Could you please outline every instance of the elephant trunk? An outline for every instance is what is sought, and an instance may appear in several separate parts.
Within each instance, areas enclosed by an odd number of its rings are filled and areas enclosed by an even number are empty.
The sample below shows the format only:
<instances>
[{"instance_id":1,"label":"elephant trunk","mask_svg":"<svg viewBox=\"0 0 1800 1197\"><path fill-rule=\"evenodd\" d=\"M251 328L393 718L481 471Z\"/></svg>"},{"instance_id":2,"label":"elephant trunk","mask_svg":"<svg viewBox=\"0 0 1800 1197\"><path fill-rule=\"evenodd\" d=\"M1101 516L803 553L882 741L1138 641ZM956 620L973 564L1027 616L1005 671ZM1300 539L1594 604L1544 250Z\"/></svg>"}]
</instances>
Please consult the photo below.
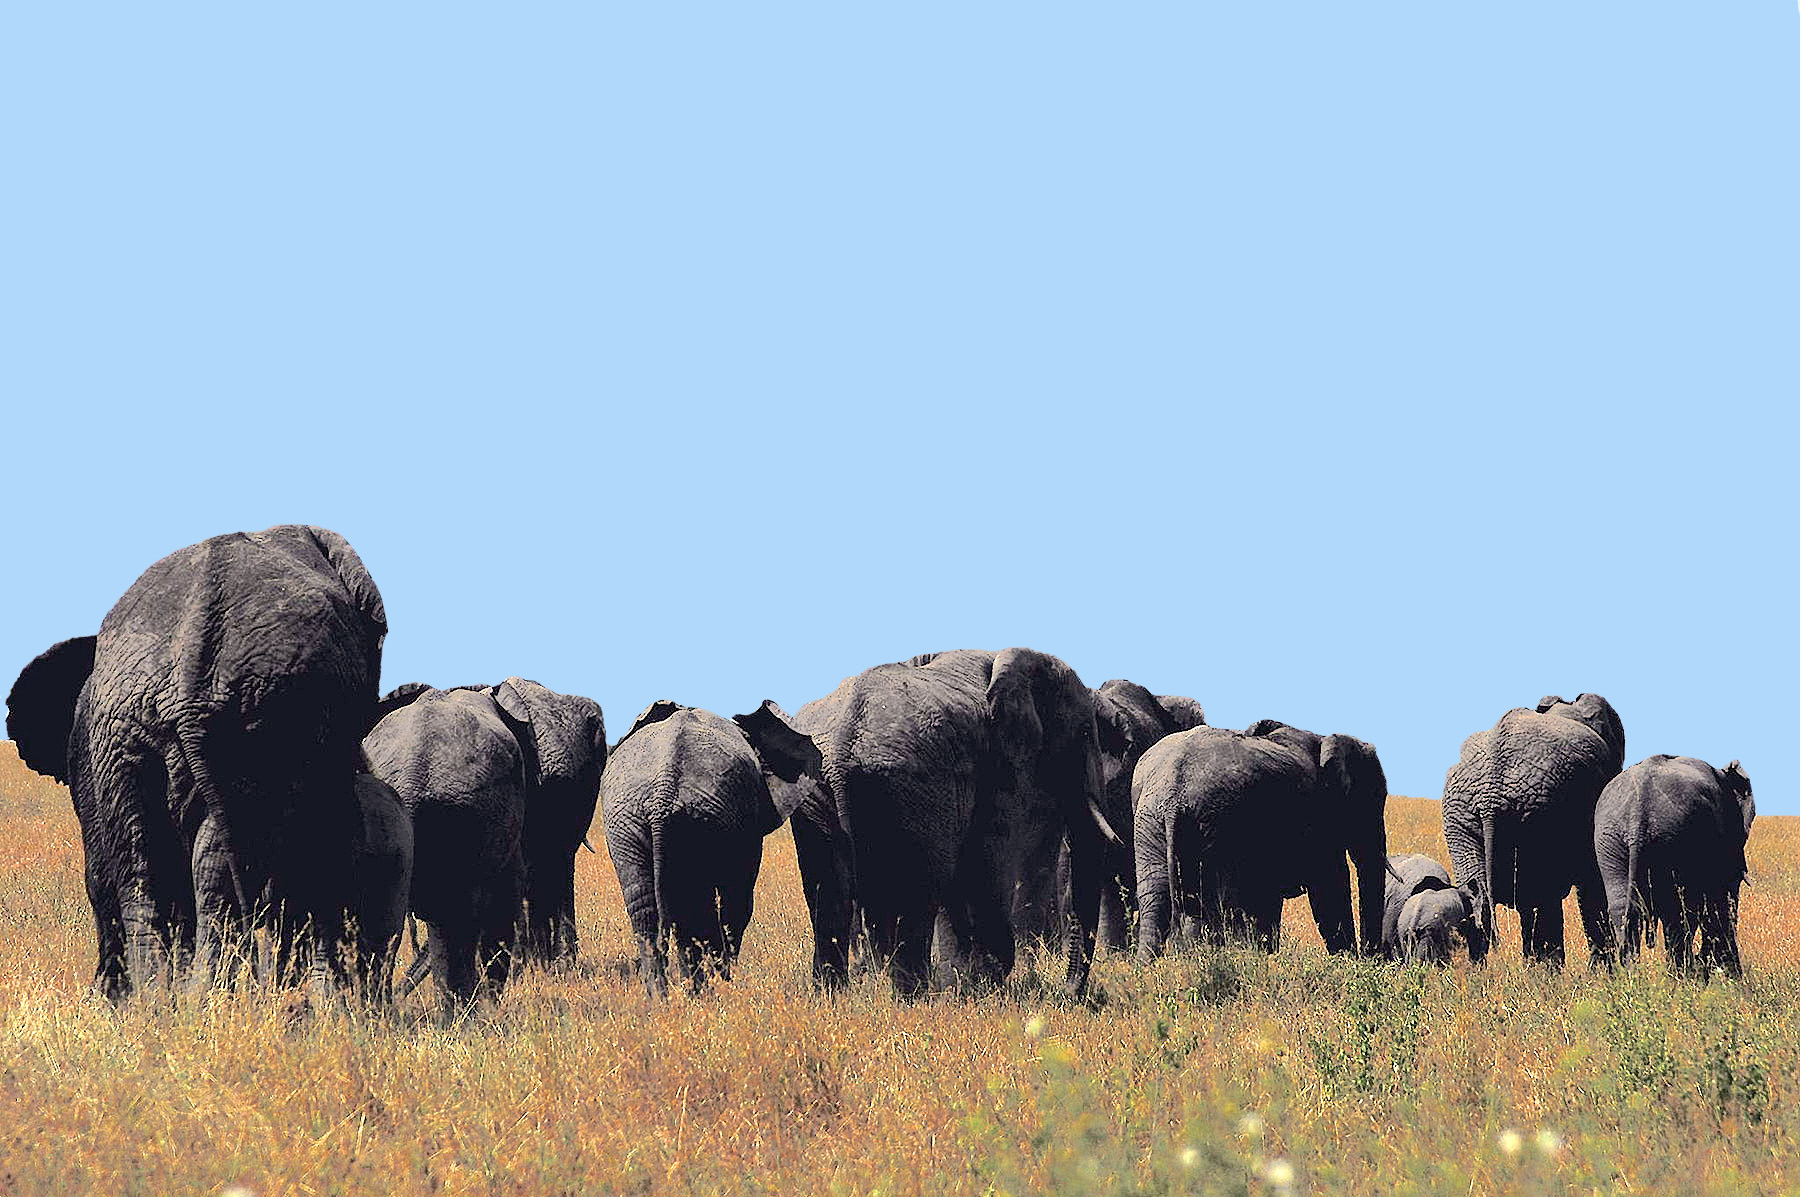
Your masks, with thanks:
<instances>
[{"instance_id":1,"label":"elephant trunk","mask_svg":"<svg viewBox=\"0 0 1800 1197\"><path fill-rule=\"evenodd\" d=\"M1358 917L1361 954L1374 956L1382 953L1382 927L1385 910L1385 894L1388 869L1384 832L1381 840L1354 855L1357 877Z\"/></svg>"}]
</instances>

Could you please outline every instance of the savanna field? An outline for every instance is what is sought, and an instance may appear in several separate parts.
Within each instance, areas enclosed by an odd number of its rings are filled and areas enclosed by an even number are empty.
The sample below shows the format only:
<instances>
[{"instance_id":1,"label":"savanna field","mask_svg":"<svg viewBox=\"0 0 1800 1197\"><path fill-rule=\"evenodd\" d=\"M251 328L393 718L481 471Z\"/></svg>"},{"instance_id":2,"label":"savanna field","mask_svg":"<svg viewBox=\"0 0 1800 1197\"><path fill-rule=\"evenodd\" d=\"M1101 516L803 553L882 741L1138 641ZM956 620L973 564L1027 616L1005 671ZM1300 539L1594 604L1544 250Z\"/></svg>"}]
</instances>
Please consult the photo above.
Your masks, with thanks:
<instances>
[{"instance_id":1,"label":"savanna field","mask_svg":"<svg viewBox=\"0 0 1800 1197\"><path fill-rule=\"evenodd\" d=\"M788 833L771 836L737 981L654 1005L638 981L616 882L605 856L580 856L582 967L573 974L522 973L498 1004L446 1028L421 992L387 1015L304 1010L291 994L222 992L201 1003L141 1002L116 1010L86 993L95 953L77 826L64 789L22 767L7 743L0 761L0 1193L217 1194L239 1186L257 1194L776 1192L780 1193L1762 1193L1800 1189L1800 958L1800 819L1762 817L1754 827L1741 926L1746 971L1742 982L1670 980L1656 951L1633 973L1590 974L1570 898L1571 967L1560 975L1521 964L1516 918L1502 912L1503 941L1484 969L1418 970L1325 956L1302 899L1289 903L1279 955L1234 951L1172 956L1147 969L1113 956L1096 964L1094 1004L1070 1005L1028 970L999 995L897 1004L883 981L866 977L834 1000L810 990L810 935ZM1390 849L1446 857L1434 800L1394 798L1388 808Z\"/></svg>"}]
</instances>

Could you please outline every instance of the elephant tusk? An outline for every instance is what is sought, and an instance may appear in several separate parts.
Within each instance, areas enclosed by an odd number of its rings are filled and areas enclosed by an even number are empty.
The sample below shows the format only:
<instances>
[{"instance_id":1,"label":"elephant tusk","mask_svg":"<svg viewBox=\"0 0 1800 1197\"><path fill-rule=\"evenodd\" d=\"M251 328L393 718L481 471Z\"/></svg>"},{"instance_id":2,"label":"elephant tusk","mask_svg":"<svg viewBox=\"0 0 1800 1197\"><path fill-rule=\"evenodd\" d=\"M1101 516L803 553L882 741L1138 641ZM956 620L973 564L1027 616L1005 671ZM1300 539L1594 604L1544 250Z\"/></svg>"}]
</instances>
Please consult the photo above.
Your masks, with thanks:
<instances>
[{"instance_id":1,"label":"elephant tusk","mask_svg":"<svg viewBox=\"0 0 1800 1197\"><path fill-rule=\"evenodd\" d=\"M591 842L588 836L584 835L581 841L582 846L588 850L592 854L598 854Z\"/></svg>"},{"instance_id":2,"label":"elephant tusk","mask_svg":"<svg viewBox=\"0 0 1800 1197\"><path fill-rule=\"evenodd\" d=\"M1088 806L1092 817L1096 825L1104 837L1113 844L1119 845L1123 842L1113 829L1095 801L1089 799Z\"/></svg>"}]
</instances>

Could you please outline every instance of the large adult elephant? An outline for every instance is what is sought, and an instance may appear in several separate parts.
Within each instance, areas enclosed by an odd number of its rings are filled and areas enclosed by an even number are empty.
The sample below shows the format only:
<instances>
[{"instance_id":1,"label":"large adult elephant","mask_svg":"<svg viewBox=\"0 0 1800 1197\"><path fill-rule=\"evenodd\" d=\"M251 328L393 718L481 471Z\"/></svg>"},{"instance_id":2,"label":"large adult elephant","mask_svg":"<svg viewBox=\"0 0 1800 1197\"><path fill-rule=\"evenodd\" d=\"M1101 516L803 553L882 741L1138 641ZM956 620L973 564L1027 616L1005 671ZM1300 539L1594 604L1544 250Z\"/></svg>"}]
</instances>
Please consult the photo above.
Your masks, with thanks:
<instances>
[{"instance_id":1,"label":"large adult elephant","mask_svg":"<svg viewBox=\"0 0 1800 1197\"><path fill-rule=\"evenodd\" d=\"M680 972L695 992L702 986L708 962L728 979L751 916L765 837L781 826L808 792L822 785L823 761L811 738L796 730L778 706L766 701L756 711L727 720L710 712L661 700L650 704L611 751L602 780L602 815L607 843L639 950L639 973L653 997L667 994L667 942L673 939Z\"/></svg>"},{"instance_id":2,"label":"large adult elephant","mask_svg":"<svg viewBox=\"0 0 1800 1197\"><path fill-rule=\"evenodd\" d=\"M1356 950L1359 936L1363 952L1379 951L1386 875L1385 776L1374 747L1348 735L1321 736L1266 719L1241 732L1204 727L1167 736L1140 760L1133 782L1139 909L1139 959L1149 961L1162 952L1178 911L1183 927L1209 938L1249 937L1272 953L1278 945L1283 900L1306 892L1326 947L1333 952ZM1350 863L1356 866L1358 918L1353 920Z\"/></svg>"},{"instance_id":3,"label":"large adult elephant","mask_svg":"<svg viewBox=\"0 0 1800 1197\"><path fill-rule=\"evenodd\" d=\"M1201 703L1185 696L1155 695L1142 685L1125 679L1111 679L1093 691L1103 790L1101 810L1119 840L1107 843L1097 940L1109 948L1123 951L1136 918L1136 869L1130 784L1137 763L1150 748L1170 734L1206 724ZM1070 862L1066 836L1053 860L1028 861L1013 902L1012 917L1016 939L1049 938L1061 933L1070 907Z\"/></svg>"},{"instance_id":4,"label":"large adult elephant","mask_svg":"<svg viewBox=\"0 0 1800 1197\"><path fill-rule=\"evenodd\" d=\"M935 917L943 910L969 970L982 983L996 983L1010 971L1016 952L1010 914L1013 893L1028 861L1040 858L1069 834L1074 912L1067 941L1066 989L1084 994L1095 934L1106 837L1113 835L1100 808L1102 790L1092 694L1065 662L1035 650L1015 648L996 653L968 650L926 655L862 672L796 714L795 726L813 737L822 755L829 802L819 794L803 800L792 824L815 934L814 975L829 988L846 977L848 950L858 921L876 958L887 965L898 990L911 996L925 988Z\"/></svg>"},{"instance_id":5,"label":"large adult elephant","mask_svg":"<svg viewBox=\"0 0 1800 1197\"><path fill-rule=\"evenodd\" d=\"M572 961L579 950L574 917L574 860L594 815L606 750L603 715L592 699L554 692L533 681L514 677L492 687L464 687L446 691L410 684L382 699L386 713L363 742L372 773L398 792L412 819L415 843L411 909L429 928L429 965L450 1002L467 1004L483 981L496 990L508 979L515 954L551 962Z\"/></svg>"},{"instance_id":6,"label":"large adult elephant","mask_svg":"<svg viewBox=\"0 0 1800 1197\"><path fill-rule=\"evenodd\" d=\"M1700 934L1699 965L1736 975L1742 971L1736 931L1740 887L1746 874L1745 847L1756 810L1749 777L1735 760L1722 770L1696 758L1654 755L1622 772L1606 785L1595 807L1593 840L1612 929L1623 961L1634 959L1646 930L1661 922L1669 967L1679 971L1692 967L1694 933Z\"/></svg>"},{"instance_id":7,"label":"large adult elephant","mask_svg":"<svg viewBox=\"0 0 1800 1197\"><path fill-rule=\"evenodd\" d=\"M274 935L276 974L288 978L304 967L321 983L349 982L337 946L345 940L347 908L355 903L354 846L363 821L354 785L361 737L373 720L386 620L379 590L345 538L322 528L285 524L260 532L219 535L164 557L137 579L103 620L98 634L60 642L26 666L9 693L7 730L28 766L67 783L82 830L87 888L98 936L95 988L113 1000L185 969L198 933L193 851L203 823L211 827L201 860L229 885L234 901L221 905L222 935L242 937L259 925ZM196 986L212 982L207 970L195 970Z\"/></svg>"},{"instance_id":8,"label":"large adult elephant","mask_svg":"<svg viewBox=\"0 0 1800 1197\"><path fill-rule=\"evenodd\" d=\"M1623 767L1625 739L1620 717L1602 695L1583 693L1570 703L1559 696L1544 697L1534 709L1517 708L1507 712L1489 729L1466 738L1457 764L1448 771L1442 802L1444 832L1458 880L1479 890L1478 926L1487 943L1494 943L1496 905L1511 905L1519 912L1526 957L1560 966L1565 954L1563 902L1572 887L1576 890L1584 931L1595 962L1610 960L1612 938L1606 922L1604 892L1594 853L1594 807L1603 788Z\"/></svg>"}]
</instances>

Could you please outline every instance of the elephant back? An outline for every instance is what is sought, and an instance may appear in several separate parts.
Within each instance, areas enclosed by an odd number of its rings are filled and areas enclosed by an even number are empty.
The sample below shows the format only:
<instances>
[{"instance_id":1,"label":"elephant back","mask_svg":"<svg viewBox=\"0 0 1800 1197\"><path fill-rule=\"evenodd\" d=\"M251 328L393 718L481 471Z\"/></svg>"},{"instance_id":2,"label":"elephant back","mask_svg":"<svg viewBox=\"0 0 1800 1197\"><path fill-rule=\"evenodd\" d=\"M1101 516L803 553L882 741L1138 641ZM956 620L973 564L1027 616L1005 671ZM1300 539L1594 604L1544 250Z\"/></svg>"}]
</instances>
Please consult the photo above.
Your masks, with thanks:
<instances>
[{"instance_id":1,"label":"elephant back","mask_svg":"<svg viewBox=\"0 0 1800 1197\"><path fill-rule=\"evenodd\" d=\"M422 805L456 806L492 809L522 802L524 789L523 759L519 747L490 695L478 691L460 690L447 691L429 690L382 719L363 741L371 774L394 789L416 819Z\"/></svg>"},{"instance_id":2,"label":"elephant back","mask_svg":"<svg viewBox=\"0 0 1800 1197\"><path fill-rule=\"evenodd\" d=\"M709 711L682 707L656 722L638 728L614 748L603 775L601 805L608 827L618 818L643 816L659 822L678 817L699 819L715 830L748 831L755 825L763 784L760 764L739 726Z\"/></svg>"},{"instance_id":3,"label":"elephant back","mask_svg":"<svg viewBox=\"0 0 1800 1197\"><path fill-rule=\"evenodd\" d=\"M166 727L196 712L224 714L247 726L281 721L283 715L328 722L334 741L353 744L372 720L386 620L383 602L365 566L343 538L325 529L286 524L261 532L220 535L172 553L148 567L101 621L95 652L95 716L119 715Z\"/></svg>"}]
</instances>

